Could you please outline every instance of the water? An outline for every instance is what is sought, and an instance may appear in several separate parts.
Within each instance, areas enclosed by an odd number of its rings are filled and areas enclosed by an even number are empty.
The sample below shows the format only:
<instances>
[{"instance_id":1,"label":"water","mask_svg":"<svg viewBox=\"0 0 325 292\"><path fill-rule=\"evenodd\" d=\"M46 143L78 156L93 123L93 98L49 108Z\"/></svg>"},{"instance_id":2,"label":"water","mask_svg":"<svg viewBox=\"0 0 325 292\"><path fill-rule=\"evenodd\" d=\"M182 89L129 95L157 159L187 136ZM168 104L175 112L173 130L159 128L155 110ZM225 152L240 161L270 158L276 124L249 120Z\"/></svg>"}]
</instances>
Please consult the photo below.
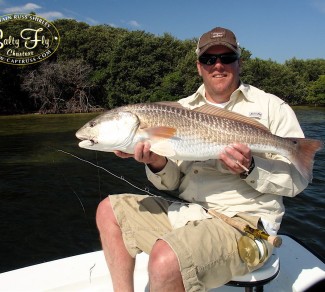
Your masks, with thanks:
<instances>
[{"instance_id":1,"label":"water","mask_svg":"<svg viewBox=\"0 0 325 292\"><path fill-rule=\"evenodd\" d=\"M284 198L284 202L286 207L286 213L282 225L281 232L287 232L294 235L304 243L315 251L325 259L325 250L324 246L325 240L325 157L325 150L323 149L315 155L314 173L314 177L313 181L304 192L293 198ZM319 139L325 141L325 108L318 109L311 107L296 107L295 111L302 128L307 137Z\"/></svg>"},{"instance_id":2,"label":"water","mask_svg":"<svg viewBox=\"0 0 325 292\"><path fill-rule=\"evenodd\" d=\"M74 136L75 131L94 115L81 114L77 115L53 115L47 116L37 115L0 117L0 268L0 272L6 271L30 265L100 249L100 243L95 224L95 214L98 203L110 193L127 192L139 192L122 181L92 166L56 150L61 149L72 153L110 170L130 180L141 188L148 188L157 193L146 180L143 166L130 159L122 160L109 153L103 153L80 149ZM325 199L325 150L317 153L314 171L314 180L303 193L294 198L285 198L286 213L281 230L294 235L325 258L324 241L325 219L324 215ZM325 109L307 108L296 108L295 110L305 132L306 136L325 140Z\"/></svg>"}]
</instances>

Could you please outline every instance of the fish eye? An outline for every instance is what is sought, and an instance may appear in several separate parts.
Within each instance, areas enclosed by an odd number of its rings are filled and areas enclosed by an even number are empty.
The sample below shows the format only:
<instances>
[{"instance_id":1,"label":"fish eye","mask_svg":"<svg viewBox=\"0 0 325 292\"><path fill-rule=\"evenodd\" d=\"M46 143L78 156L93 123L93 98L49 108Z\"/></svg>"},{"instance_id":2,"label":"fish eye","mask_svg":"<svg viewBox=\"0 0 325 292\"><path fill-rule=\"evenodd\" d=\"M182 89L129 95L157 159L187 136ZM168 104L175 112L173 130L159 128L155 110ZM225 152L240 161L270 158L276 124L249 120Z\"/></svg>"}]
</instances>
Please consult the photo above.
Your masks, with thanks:
<instances>
[{"instance_id":1,"label":"fish eye","mask_svg":"<svg viewBox=\"0 0 325 292\"><path fill-rule=\"evenodd\" d=\"M90 121L89 124L90 127L94 127L96 124L96 122L94 121Z\"/></svg>"}]
</instances>

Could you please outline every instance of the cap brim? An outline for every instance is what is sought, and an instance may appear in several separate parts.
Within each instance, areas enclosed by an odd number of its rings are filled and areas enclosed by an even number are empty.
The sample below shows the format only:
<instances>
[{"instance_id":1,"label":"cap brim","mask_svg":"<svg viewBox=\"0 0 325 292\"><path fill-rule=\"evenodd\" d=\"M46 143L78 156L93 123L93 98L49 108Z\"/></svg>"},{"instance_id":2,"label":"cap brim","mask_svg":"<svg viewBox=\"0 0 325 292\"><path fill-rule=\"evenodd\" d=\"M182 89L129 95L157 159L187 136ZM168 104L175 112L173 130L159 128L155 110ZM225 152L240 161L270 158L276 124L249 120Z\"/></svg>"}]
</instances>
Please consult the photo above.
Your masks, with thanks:
<instances>
[{"instance_id":1,"label":"cap brim","mask_svg":"<svg viewBox=\"0 0 325 292\"><path fill-rule=\"evenodd\" d=\"M198 57L199 57L210 48L214 46L224 46L230 49L236 53L239 54L238 48L233 47L232 45L226 42L219 42L221 41L217 42L210 43L200 49L199 50Z\"/></svg>"}]
</instances>

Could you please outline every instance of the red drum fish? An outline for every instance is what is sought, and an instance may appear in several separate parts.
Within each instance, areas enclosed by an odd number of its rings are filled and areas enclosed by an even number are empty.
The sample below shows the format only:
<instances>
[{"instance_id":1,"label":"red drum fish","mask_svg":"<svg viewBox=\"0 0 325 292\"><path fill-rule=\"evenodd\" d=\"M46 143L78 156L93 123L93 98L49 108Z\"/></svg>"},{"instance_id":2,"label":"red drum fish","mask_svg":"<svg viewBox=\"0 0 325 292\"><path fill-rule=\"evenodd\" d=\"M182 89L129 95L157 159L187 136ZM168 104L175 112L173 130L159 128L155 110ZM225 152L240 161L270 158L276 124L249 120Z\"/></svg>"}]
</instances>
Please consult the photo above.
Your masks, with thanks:
<instances>
[{"instance_id":1,"label":"red drum fish","mask_svg":"<svg viewBox=\"0 0 325 292\"><path fill-rule=\"evenodd\" d=\"M235 143L240 143L248 145L253 153L269 153L280 154L292 162L299 171L308 181L312 181L312 172L315 153L323 147L323 142L315 139L295 138L284 138L274 135L263 125L257 121L239 114L209 105L205 105L193 110L186 109L176 102L147 103L128 105L113 109L104 113L87 123L77 131L76 135L81 141L78 146L86 149L110 152L117 150L129 153L133 153L134 146L141 141L149 141L151 145L151 151L168 158L180 160L199 160L218 159L226 146Z\"/></svg>"}]
</instances>

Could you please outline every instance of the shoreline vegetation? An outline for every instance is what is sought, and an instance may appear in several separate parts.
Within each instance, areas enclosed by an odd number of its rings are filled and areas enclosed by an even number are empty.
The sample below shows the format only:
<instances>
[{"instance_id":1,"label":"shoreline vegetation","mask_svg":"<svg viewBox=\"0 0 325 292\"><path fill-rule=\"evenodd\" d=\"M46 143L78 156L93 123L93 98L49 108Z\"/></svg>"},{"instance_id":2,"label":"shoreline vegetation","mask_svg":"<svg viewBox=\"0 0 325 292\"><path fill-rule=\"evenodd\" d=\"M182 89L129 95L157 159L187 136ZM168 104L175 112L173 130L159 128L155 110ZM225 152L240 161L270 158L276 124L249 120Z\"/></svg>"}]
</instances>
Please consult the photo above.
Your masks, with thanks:
<instances>
[{"instance_id":1,"label":"shoreline vegetation","mask_svg":"<svg viewBox=\"0 0 325 292\"><path fill-rule=\"evenodd\" d=\"M44 114L98 112L131 103L177 100L193 93L201 83L195 67L196 57L194 51L198 39L180 40L167 33L161 36L138 30L134 31L103 25L91 26L85 23L69 19L60 19L53 22L61 37L61 43L56 53L45 61L31 65L20 66L6 65L0 62L0 115L37 113ZM241 80L280 97L292 106L300 105L319 106L325 106L325 58L303 60L293 58L281 64L270 59L266 60L251 57L251 52L246 48L242 48L242 67ZM10 23L8 30L14 29L14 25Z\"/></svg>"},{"instance_id":2,"label":"shoreline vegetation","mask_svg":"<svg viewBox=\"0 0 325 292\"><path fill-rule=\"evenodd\" d=\"M33 117L49 117L54 116L52 117L63 116L68 117L88 115L95 117L109 110L108 108L99 108L93 111L83 112L68 112L48 113L32 112L8 114L4 114L0 113L0 120L2 119L6 119L10 118L15 119ZM325 105L314 105L312 104L308 105L304 104L306 105L291 105L294 111L295 110L302 110L300 109L311 110L315 109L318 110L325 110Z\"/></svg>"}]
</instances>

